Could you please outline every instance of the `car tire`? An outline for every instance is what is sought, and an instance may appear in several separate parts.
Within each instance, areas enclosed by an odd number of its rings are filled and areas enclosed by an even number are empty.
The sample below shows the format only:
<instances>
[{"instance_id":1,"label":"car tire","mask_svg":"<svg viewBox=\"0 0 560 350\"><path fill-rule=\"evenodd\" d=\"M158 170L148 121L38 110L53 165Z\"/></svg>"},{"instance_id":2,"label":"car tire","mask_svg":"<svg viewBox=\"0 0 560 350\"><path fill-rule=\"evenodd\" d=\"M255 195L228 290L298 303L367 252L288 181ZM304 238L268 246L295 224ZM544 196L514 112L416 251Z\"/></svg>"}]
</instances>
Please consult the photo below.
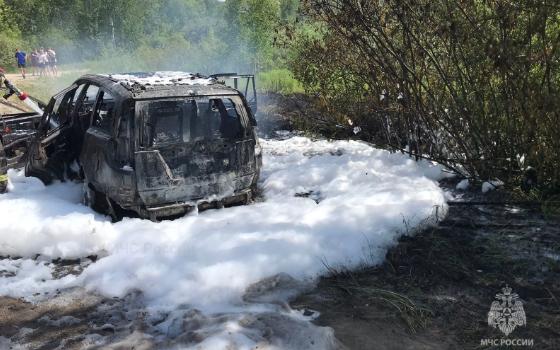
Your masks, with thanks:
<instances>
[{"instance_id":1,"label":"car tire","mask_svg":"<svg viewBox=\"0 0 560 350\"><path fill-rule=\"evenodd\" d=\"M46 185L50 185L53 181L52 177L48 172L44 171L33 170L26 168L25 172L25 176L28 177L33 177L37 178Z\"/></svg>"},{"instance_id":2,"label":"car tire","mask_svg":"<svg viewBox=\"0 0 560 350\"><path fill-rule=\"evenodd\" d=\"M124 217L123 213L123 209L106 195L101 192L97 191L94 186L89 183L84 182L83 199L84 203L95 211L104 215L110 216L113 222L118 222Z\"/></svg>"},{"instance_id":3,"label":"car tire","mask_svg":"<svg viewBox=\"0 0 560 350\"><path fill-rule=\"evenodd\" d=\"M85 182L84 181L83 198L84 204L90 207L94 210L102 214L108 214L108 203L106 195L96 190L94 186L89 183Z\"/></svg>"}]
</instances>

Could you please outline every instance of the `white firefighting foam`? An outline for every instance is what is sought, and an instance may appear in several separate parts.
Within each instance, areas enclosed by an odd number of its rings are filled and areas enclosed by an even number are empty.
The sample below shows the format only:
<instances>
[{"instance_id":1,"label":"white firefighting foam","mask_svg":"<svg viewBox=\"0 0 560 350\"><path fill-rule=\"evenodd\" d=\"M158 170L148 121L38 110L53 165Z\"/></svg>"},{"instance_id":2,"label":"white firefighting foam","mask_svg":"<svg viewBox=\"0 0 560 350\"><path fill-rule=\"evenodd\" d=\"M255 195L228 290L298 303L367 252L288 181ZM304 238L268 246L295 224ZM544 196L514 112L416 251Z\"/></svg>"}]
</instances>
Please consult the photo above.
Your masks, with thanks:
<instances>
[{"instance_id":1,"label":"white firefighting foam","mask_svg":"<svg viewBox=\"0 0 560 350\"><path fill-rule=\"evenodd\" d=\"M435 181L443 176L440 167L427 162L417 162L401 154L394 154L354 141L313 141L301 136L281 141L263 141L263 161L262 184L265 200L251 205L191 214L177 220L158 223L137 219L127 219L115 224L81 204L81 184L60 183L45 187L36 179L23 177L22 172L10 171L9 192L0 196L0 256L23 257L18 260L5 260L0 268L11 272L0 277L0 294L33 299L33 295L78 286L109 297L121 297L135 290L141 291L150 310L174 310L180 306L200 310L205 317L230 312L237 316L228 317L215 333L204 341L218 348L248 348L255 343L241 320L259 310L269 310L266 300L248 303L243 297L252 283L283 272L303 282L325 272L325 266L352 268L364 263L377 264L383 261L387 249L395 244L399 236L429 223L446 212L444 194ZM101 258L76 276L70 274L58 280L52 276L53 266L49 259L83 257L97 253ZM39 253L41 259L33 259Z\"/></svg>"}]
</instances>

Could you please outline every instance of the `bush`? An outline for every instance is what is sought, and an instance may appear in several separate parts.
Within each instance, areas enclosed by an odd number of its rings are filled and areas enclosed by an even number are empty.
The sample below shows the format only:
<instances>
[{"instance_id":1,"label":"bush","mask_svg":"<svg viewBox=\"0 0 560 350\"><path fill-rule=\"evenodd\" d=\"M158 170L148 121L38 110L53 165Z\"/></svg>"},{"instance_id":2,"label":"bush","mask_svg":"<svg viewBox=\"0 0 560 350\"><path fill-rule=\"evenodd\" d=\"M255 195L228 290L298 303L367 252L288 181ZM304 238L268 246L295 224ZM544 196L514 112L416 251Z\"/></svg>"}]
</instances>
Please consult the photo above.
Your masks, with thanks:
<instances>
[{"instance_id":1,"label":"bush","mask_svg":"<svg viewBox=\"0 0 560 350\"><path fill-rule=\"evenodd\" d=\"M363 138L393 149L409 148L416 155L430 157L468 176L483 179L497 178L514 183L531 167L538 175L540 185L549 189L560 188L560 96L560 8L541 1L466 1L454 0L441 3L428 0L391 0L364 2L357 0L320 1L310 0L305 2L307 14L325 28L322 37L303 37L296 43L298 54L290 66L307 90L317 93L326 103L332 125L360 125Z\"/></svg>"},{"instance_id":2,"label":"bush","mask_svg":"<svg viewBox=\"0 0 560 350\"><path fill-rule=\"evenodd\" d=\"M15 49L21 46L20 40L18 35L10 32L0 32L0 67L1 67L7 70L12 70L15 65Z\"/></svg>"}]
</instances>

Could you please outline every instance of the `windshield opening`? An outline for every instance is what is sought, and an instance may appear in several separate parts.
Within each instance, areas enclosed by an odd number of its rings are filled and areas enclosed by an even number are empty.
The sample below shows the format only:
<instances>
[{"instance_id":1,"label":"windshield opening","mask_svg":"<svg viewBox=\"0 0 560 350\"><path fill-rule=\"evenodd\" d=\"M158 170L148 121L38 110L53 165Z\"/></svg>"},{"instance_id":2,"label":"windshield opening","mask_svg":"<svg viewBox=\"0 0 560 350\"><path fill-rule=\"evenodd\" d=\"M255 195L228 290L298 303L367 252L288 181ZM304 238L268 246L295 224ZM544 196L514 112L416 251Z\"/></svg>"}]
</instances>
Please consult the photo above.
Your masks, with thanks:
<instances>
[{"instance_id":1,"label":"windshield opening","mask_svg":"<svg viewBox=\"0 0 560 350\"><path fill-rule=\"evenodd\" d=\"M238 139L243 137L244 128L235 103L232 97L205 97L203 98L150 101L139 101L138 106L142 111L144 119L143 145L155 147L170 144L185 143L208 140L227 139Z\"/></svg>"}]
</instances>

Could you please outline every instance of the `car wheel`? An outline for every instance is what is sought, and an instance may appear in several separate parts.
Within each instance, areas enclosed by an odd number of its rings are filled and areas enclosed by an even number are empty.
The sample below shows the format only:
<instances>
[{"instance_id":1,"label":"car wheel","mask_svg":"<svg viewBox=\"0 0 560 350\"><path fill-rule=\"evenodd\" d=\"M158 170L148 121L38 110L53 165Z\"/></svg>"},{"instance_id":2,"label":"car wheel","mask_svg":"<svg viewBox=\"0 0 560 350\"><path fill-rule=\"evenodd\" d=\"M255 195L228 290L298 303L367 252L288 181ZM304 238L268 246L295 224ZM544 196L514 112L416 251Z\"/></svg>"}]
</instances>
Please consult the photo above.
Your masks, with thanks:
<instances>
[{"instance_id":1,"label":"car wheel","mask_svg":"<svg viewBox=\"0 0 560 350\"><path fill-rule=\"evenodd\" d=\"M108 206L107 196L100 192L95 189L90 183L84 182L83 196L84 198L84 204L90 207L99 213L107 215L108 213Z\"/></svg>"},{"instance_id":2,"label":"car wheel","mask_svg":"<svg viewBox=\"0 0 560 350\"><path fill-rule=\"evenodd\" d=\"M46 171L33 170L26 167L25 172L25 176L28 177L33 177L37 178L43 182L43 184L48 185L52 183L53 179L51 175Z\"/></svg>"},{"instance_id":3,"label":"car wheel","mask_svg":"<svg viewBox=\"0 0 560 350\"><path fill-rule=\"evenodd\" d=\"M111 217L112 221L115 222L120 221L124 217L123 213L123 209L116 203L107 196L101 192L97 191L94 186L86 182L84 182L83 198L84 204L90 207L97 212Z\"/></svg>"}]
</instances>

